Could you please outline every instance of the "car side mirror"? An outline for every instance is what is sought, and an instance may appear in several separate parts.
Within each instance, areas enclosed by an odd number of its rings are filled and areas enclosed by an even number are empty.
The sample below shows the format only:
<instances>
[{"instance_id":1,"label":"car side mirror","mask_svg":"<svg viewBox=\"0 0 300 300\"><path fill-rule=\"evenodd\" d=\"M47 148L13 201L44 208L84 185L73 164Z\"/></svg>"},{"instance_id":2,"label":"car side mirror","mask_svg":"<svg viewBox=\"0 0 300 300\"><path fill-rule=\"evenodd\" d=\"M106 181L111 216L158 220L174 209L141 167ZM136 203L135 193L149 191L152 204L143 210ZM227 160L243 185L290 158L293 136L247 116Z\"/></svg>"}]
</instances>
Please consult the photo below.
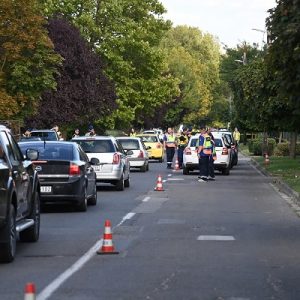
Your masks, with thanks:
<instances>
[{"instance_id":1,"label":"car side mirror","mask_svg":"<svg viewBox=\"0 0 300 300\"><path fill-rule=\"evenodd\" d=\"M133 155L135 153L131 150L127 150L126 153L126 155Z\"/></svg>"},{"instance_id":2,"label":"car side mirror","mask_svg":"<svg viewBox=\"0 0 300 300\"><path fill-rule=\"evenodd\" d=\"M90 161L91 165L99 165L100 164L100 160L97 158L91 158Z\"/></svg>"},{"instance_id":3,"label":"car side mirror","mask_svg":"<svg viewBox=\"0 0 300 300\"><path fill-rule=\"evenodd\" d=\"M26 150L26 154L25 158L32 161L34 160L38 160L39 154L40 153L36 150L32 149L28 149Z\"/></svg>"}]
</instances>

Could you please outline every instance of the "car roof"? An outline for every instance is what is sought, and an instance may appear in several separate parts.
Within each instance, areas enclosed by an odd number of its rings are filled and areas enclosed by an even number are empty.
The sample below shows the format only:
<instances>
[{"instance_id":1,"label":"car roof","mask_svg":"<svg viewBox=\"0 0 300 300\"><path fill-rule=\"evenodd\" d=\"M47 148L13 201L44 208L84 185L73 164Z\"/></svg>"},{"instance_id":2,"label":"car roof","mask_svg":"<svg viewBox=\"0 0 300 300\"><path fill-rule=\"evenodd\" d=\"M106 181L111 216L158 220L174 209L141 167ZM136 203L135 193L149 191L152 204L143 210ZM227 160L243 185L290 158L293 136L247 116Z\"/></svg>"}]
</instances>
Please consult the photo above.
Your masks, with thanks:
<instances>
[{"instance_id":1,"label":"car roof","mask_svg":"<svg viewBox=\"0 0 300 300\"><path fill-rule=\"evenodd\" d=\"M19 145L28 144L42 145L45 144L56 145L54 144L61 145L77 145L73 142L69 141L39 141L30 140L26 141L22 141L18 142Z\"/></svg>"},{"instance_id":2,"label":"car roof","mask_svg":"<svg viewBox=\"0 0 300 300\"><path fill-rule=\"evenodd\" d=\"M116 139L121 140L126 140L130 139L133 140L138 140L138 141L142 140L138 137L130 136L124 136L120 137L116 137Z\"/></svg>"},{"instance_id":3,"label":"car roof","mask_svg":"<svg viewBox=\"0 0 300 300\"><path fill-rule=\"evenodd\" d=\"M71 139L75 141L80 140L108 140L115 139L115 137L111 136L92 136L94 137L86 136L82 136L74 138Z\"/></svg>"}]
</instances>

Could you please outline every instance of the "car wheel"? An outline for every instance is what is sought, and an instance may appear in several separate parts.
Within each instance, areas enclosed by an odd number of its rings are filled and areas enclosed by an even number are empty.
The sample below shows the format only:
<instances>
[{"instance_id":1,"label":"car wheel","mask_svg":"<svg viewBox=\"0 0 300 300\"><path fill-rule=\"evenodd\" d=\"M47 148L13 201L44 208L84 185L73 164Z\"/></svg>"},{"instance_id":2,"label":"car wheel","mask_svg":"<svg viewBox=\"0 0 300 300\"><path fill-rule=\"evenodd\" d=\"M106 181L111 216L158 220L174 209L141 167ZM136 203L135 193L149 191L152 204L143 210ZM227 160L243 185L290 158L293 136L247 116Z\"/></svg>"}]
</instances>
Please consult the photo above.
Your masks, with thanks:
<instances>
[{"instance_id":1,"label":"car wheel","mask_svg":"<svg viewBox=\"0 0 300 300\"><path fill-rule=\"evenodd\" d=\"M117 182L116 185L116 190L119 191L123 191L124 189L124 178L123 173L121 177Z\"/></svg>"},{"instance_id":2,"label":"car wheel","mask_svg":"<svg viewBox=\"0 0 300 300\"><path fill-rule=\"evenodd\" d=\"M229 175L230 173L230 167L229 165L226 169L222 169L222 175Z\"/></svg>"},{"instance_id":3,"label":"car wheel","mask_svg":"<svg viewBox=\"0 0 300 300\"><path fill-rule=\"evenodd\" d=\"M85 212L87 209L87 195L86 186L84 189L84 193L82 198L78 204L77 205L77 210L81 212Z\"/></svg>"},{"instance_id":4,"label":"car wheel","mask_svg":"<svg viewBox=\"0 0 300 300\"><path fill-rule=\"evenodd\" d=\"M146 171L149 171L149 163L148 161Z\"/></svg>"},{"instance_id":5,"label":"car wheel","mask_svg":"<svg viewBox=\"0 0 300 300\"><path fill-rule=\"evenodd\" d=\"M128 174L128 178L124 181L124 185L126 188L130 187L130 177Z\"/></svg>"},{"instance_id":6,"label":"car wheel","mask_svg":"<svg viewBox=\"0 0 300 300\"><path fill-rule=\"evenodd\" d=\"M163 157L159 159L159 162L162 163L164 162L164 158Z\"/></svg>"},{"instance_id":7,"label":"car wheel","mask_svg":"<svg viewBox=\"0 0 300 300\"><path fill-rule=\"evenodd\" d=\"M140 169L141 172L146 172L147 170L147 166L145 165L143 165Z\"/></svg>"},{"instance_id":8,"label":"car wheel","mask_svg":"<svg viewBox=\"0 0 300 300\"><path fill-rule=\"evenodd\" d=\"M13 205L10 205L9 216L8 221L5 226L4 226L0 232L1 239L5 241L5 242L1 244L0 251L0 261L3 262L9 262L13 261L14 258L16 253L16 242L17 238L16 227L16 217L15 210Z\"/></svg>"},{"instance_id":9,"label":"car wheel","mask_svg":"<svg viewBox=\"0 0 300 300\"><path fill-rule=\"evenodd\" d=\"M89 206L90 205L94 205L93 206L97 204L97 187L95 183L95 185L93 195L88 201Z\"/></svg>"},{"instance_id":10,"label":"car wheel","mask_svg":"<svg viewBox=\"0 0 300 300\"><path fill-rule=\"evenodd\" d=\"M33 204L32 212L28 218L34 220L34 225L30 227L19 233L20 241L25 242L35 242L39 239L40 223L40 202L39 193L35 192L33 196L34 197Z\"/></svg>"},{"instance_id":11,"label":"car wheel","mask_svg":"<svg viewBox=\"0 0 300 300\"><path fill-rule=\"evenodd\" d=\"M183 167L183 175L189 175L189 169L185 167Z\"/></svg>"}]
</instances>

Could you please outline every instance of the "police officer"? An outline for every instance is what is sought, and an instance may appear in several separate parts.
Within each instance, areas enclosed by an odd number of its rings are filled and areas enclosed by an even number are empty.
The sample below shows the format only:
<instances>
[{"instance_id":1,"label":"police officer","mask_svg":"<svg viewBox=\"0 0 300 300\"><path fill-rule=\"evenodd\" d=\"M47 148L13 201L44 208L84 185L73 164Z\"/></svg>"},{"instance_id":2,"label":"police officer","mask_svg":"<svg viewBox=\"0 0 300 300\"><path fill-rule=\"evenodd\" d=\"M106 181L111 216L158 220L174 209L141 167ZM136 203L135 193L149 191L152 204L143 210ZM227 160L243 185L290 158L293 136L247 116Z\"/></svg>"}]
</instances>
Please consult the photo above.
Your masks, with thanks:
<instances>
[{"instance_id":1,"label":"police officer","mask_svg":"<svg viewBox=\"0 0 300 300\"><path fill-rule=\"evenodd\" d=\"M164 148L166 152L167 160L167 168L170 169L172 168L172 163L174 156L177 144L176 141L176 136L172 128L168 128L167 132L164 136Z\"/></svg>"},{"instance_id":2,"label":"police officer","mask_svg":"<svg viewBox=\"0 0 300 300\"><path fill-rule=\"evenodd\" d=\"M207 133L210 136L212 144L212 153L210 157L209 158L209 166L208 179L214 181L215 179L214 166L214 162L217 158L216 154L215 143L214 137L211 131L213 130L210 128L208 128Z\"/></svg>"},{"instance_id":3,"label":"police officer","mask_svg":"<svg viewBox=\"0 0 300 300\"><path fill-rule=\"evenodd\" d=\"M201 130L201 134L199 137L199 142L198 153L199 159L200 177L198 181L200 182L204 182L208 180L209 172L209 163L211 155L212 155L213 149L211 138L207 133L206 127L202 127Z\"/></svg>"},{"instance_id":4,"label":"police officer","mask_svg":"<svg viewBox=\"0 0 300 300\"><path fill-rule=\"evenodd\" d=\"M183 154L184 150L187 145L189 140L188 137L187 132L187 128L183 128L183 129L178 139L177 146L178 144L177 156L178 154L178 160L179 168L182 169L183 159Z\"/></svg>"}]
</instances>

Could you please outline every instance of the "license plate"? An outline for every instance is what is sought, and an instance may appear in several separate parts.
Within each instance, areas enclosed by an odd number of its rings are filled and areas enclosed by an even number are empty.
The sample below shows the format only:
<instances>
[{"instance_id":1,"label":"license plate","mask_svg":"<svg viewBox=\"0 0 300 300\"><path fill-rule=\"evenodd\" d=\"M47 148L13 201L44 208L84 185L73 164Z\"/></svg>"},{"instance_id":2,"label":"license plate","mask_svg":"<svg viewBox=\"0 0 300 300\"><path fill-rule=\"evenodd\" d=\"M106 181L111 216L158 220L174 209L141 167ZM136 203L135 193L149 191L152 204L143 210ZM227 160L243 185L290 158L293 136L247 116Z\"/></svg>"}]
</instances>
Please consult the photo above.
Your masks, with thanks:
<instances>
[{"instance_id":1,"label":"license plate","mask_svg":"<svg viewBox=\"0 0 300 300\"><path fill-rule=\"evenodd\" d=\"M94 170L96 171L100 171L102 167L101 165L95 165L97 166L93 166Z\"/></svg>"},{"instance_id":2,"label":"license plate","mask_svg":"<svg viewBox=\"0 0 300 300\"><path fill-rule=\"evenodd\" d=\"M50 186L41 186L40 188L40 192L43 193L51 193L52 191L52 187Z\"/></svg>"}]
</instances>

